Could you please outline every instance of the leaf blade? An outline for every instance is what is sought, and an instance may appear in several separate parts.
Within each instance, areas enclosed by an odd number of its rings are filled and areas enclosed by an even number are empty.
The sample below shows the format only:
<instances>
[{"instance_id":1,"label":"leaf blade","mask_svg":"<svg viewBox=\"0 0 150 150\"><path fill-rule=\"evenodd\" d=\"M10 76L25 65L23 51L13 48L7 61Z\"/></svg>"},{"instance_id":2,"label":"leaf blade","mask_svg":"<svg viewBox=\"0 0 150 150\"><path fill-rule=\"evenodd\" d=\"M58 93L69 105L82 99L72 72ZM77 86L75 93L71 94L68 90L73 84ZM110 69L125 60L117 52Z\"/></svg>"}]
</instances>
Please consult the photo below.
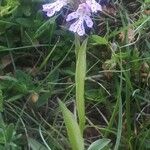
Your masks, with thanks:
<instances>
[{"instance_id":1,"label":"leaf blade","mask_svg":"<svg viewBox=\"0 0 150 150\"><path fill-rule=\"evenodd\" d=\"M67 130L68 135L71 146L73 150L84 150L84 140L83 140L81 132L79 127L77 123L77 122L72 114L67 108L60 100L59 103L59 104L62 111L65 123Z\"/></svg>"},{"instance_id":2,"label":"leaf blade","mask_svg":"<svg viewBox=\"0 0 150 150\"><path fill-rule=\"evenodd\" d=\"M103 138L105 139L100 139L94 142L89 146L88 150L101 150L105 147L110 143L110 139L109 139Z\"/></svg>"}]
</instances>

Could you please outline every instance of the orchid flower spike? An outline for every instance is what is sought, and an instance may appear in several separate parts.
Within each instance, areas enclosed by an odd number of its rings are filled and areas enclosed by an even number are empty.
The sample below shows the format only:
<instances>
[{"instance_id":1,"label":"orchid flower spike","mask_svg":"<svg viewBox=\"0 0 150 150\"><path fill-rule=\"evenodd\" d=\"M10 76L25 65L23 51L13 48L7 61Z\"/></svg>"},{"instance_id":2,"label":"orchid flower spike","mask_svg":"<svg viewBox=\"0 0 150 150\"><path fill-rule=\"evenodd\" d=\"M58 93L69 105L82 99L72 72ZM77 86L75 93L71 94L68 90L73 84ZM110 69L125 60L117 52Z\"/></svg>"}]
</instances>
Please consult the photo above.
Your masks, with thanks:
<instances>
[{"instance_id":1,"label":"orchid flower spike","mask_svg":"<svg viewBox=\"0 0 150 150\"><path fill-rule=\"evenodd\" d=\"M52 17L55 13L60 11L61 9L62 8L67 5L68 1L66 0L57 0L53 3L44 4L43 7L43 11L46 12L48 17Z\"/></svg>"},{"instance_id":2,"label":"orchid flower spike","mask_svg":"<svg viewBox=\"0 0 150 150\"><path fill-rule=\"evenodd\" d=\"M83 36L85 33L85 25L90 28L94 27L93 26L93 22L91 18L92 13L97 13L98 11L102 11L102 8L100 4L95 1L97 0L84 0L84 2L80 4L79 5L77 10L73 12L68 15L66 20L67 22L72 21L74 21L70 26L69 30L73 32L78 34L79 36ZM65 6L69 3L72 3L68 1L70 0L56 0L55 2L51 3L50 3L43 5L43 11L46 12L46 13L48 17L52 17L54 14L58 12Z\"/></svg>"},{"instance_id":3,"label":"orchid flower spike","mask_svg":"<svg viewBox=\"0 0 150 150\"><path fill-rule=\"evenodd\" d=\"M91 18L90 19L91 14L91 10L89 6L85 3L83 3L79 5L78 9L74 12L73 12L68 15L66 20L67 22L75 19L77 20L72 24L71 25L69 29L71 31L78 34L78 35L83 36L85 34L84 21L88 27L91 28L92 28L93 24L93 22Z\"/></svg>"}]
</instances>

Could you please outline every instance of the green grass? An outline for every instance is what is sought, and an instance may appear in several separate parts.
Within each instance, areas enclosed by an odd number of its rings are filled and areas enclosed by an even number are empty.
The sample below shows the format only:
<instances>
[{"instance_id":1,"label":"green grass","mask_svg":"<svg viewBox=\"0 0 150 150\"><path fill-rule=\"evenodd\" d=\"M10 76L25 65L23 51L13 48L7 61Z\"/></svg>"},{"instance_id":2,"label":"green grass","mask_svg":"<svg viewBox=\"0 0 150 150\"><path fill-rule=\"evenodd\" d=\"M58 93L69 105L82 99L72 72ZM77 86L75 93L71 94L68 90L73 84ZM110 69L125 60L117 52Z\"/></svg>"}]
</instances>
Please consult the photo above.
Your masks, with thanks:
<instances>
[{"instance_id":1,"label":"green grass","mask_svg":"<svg viewBox=\"0 0 150 150\"><path fill-rule=\"evenodd\" d=\"M150 16L148 12L150 8L150 2L145 0L131 1L119 1L115 0L111 2L112 6L108 7L106 12L98 14L95 19L95 26L90 35L85 38L81 38L69 32L56 16L52 18L46 18L41 9L42 4L47 2L42 0L34 0L30 1L22 0L0 0L0 149L9 150L14 150L31 149L36 150L40 149L45 150L68 150L72 149L77 150L105 150L109 149L122 150L150 150L150 47ZM115 7L112 13L110 7Z\"/></svg>"}]
</instances>

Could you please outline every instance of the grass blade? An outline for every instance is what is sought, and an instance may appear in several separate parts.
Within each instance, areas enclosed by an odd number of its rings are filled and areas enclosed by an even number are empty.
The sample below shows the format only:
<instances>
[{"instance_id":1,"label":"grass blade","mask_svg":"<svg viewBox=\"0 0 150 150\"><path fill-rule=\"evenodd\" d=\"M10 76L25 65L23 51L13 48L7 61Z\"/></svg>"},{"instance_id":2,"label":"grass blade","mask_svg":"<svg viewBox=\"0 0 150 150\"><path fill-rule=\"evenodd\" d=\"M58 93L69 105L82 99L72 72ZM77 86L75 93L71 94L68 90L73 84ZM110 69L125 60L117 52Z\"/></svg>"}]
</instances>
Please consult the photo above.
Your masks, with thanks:
<instances>
[{"instance_id":1,"label":"grass blade","mask_svg":"<svg viewBox=\"0 0 150 150\"><path fill-rule=\"evenodd\" d=\"M118 105L118 110L119 108L118 113L118 126L117 135L116 142L114 148L114 150L118 150L119 149L120 141L121 141L122 127L123 120L122 115L123 111L122 110L123 105L122 107L122 97L121 93L122 95L123 80L122 81L123 77L123 74L122 69L123 71L122 63L122 59L121 59L119 64L120 64L121 73L120 74L121 77L119 83L120 81L119 86L117 83L117 101L119 102Z\"/></svg>"},{"instance_id":2,"label":"grass blade","mask_svg":"<svg viewBox=\"0 0 150 150\"><path fill-rule=\"evenodd\" d=\"M122 102L121 93L122 87L121 89L122 85L122 80L121 78L120 85L119 87L118 85L118 92L117 96L118 94L117 98L118 100L116 101L119 101L119 105L118 120L118 126L117 137L115 145L114 150L118 150L120 144L122 129Z\"/></svg>"}]
</instances>

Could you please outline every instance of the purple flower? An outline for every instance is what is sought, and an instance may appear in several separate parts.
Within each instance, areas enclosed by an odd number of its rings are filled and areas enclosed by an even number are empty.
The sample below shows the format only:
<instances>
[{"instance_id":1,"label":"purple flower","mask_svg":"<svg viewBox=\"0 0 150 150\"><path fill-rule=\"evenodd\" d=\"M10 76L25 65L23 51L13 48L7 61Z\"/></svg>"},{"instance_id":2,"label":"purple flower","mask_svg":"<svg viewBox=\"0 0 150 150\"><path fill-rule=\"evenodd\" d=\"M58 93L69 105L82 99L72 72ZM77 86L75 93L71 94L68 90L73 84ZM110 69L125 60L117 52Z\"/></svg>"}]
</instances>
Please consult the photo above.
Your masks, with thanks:
<instances>
[{"instance_id":1,"label":"purple flower","mask_svg":"<svg viewBox=\"0 0 150 150\"><path fill-rule=\"evenodd\" d=\"M75 33L78 33L78 35L83 36L85 34L84 21L88 27L91 28L92 28L93 24L93 22L91 18L90 19L91 14L91 10L89 6L90 5L85 4L87 3L83 3L81 4L80 4L77 10L68 15L66 21L70 21L76 19L76 21L72 24L71 25L69 29L71 31Z\"/></svg>"},{"instance_id":2,"label":"purple flower","mask_svg":"<svg viewBox=\"0 0 150 150\"><path fill-rule=\"evenodd\" d=\"M68 0L58 0L53 3L44 4L43 7L43 11L46 12L48 17L52 17L55 13L60 11L63 6L64 8L65 4L66 6L68 2L66 1Z\"/></svg>"},{"instance_id":3,"label":"purple flower","mask_svg":"<svg viewBox=\"0 0 150 150\"><path fill-rule=\"evenodd\" d=\"M102 9L101 5L94 0L86 0L86 2L89 6L90 7L92 12L95 13L99 12L97 11L102 11Z\"/></svg>"}]
</instances>

